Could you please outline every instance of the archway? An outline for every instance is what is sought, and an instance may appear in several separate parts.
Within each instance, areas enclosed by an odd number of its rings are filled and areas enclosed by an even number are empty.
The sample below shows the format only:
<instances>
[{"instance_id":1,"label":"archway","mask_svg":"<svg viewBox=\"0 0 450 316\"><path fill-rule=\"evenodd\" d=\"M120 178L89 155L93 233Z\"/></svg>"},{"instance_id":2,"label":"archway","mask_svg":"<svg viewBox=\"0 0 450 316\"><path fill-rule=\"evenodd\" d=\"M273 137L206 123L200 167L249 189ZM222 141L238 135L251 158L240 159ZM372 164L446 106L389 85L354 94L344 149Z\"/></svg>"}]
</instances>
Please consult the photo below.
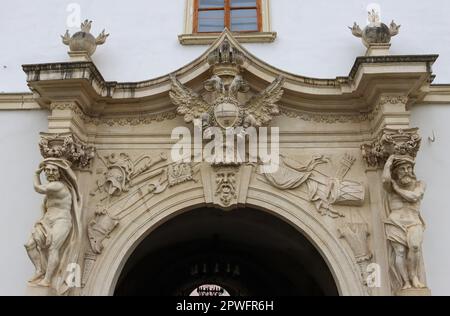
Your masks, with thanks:
<instances>
[{"instance_id":1,"label":"archway","mask_svg":"<svg viewBox=\"0 0 450 316\"><path fill-rule=\"evenodd\" d=\"M299 295L339 295L334 279L323 258L314 246L296 229L284 221L266 212L249 208L243 208L226 212L218 209L206 208L199 208L184 213L173 218L157 228L140 243L129 258L122 271L115 290L114 295L188 295L204 284L214 284L222 288L232 296Z\"/></svg>"},{"instance_id":2,"label":"archway","mask_svg":"<svg viewBox=\"0 0 450 316\"><path fill-rule=\"evenodd\" d=\"M196 185L165 195L145 205L151 211L137 213L132 217L120 224L117 232L111 236L101 256L97 257L91 269L90 275L83 290L83 295L114 295L119 279L126 264L138 246L161 225L182 214L205 206L204 191L202 185ZM298 233L303 235L317 250L325 261L333 276L339 295L365 295L359 268L343 245L322 221L322 217L318 216L315 210L308 211L309 204L289 196L277 193L271 188L254 188L250 185L247 197L246 206L265 212L292 226Z\"/></svg>"}]
</instances>

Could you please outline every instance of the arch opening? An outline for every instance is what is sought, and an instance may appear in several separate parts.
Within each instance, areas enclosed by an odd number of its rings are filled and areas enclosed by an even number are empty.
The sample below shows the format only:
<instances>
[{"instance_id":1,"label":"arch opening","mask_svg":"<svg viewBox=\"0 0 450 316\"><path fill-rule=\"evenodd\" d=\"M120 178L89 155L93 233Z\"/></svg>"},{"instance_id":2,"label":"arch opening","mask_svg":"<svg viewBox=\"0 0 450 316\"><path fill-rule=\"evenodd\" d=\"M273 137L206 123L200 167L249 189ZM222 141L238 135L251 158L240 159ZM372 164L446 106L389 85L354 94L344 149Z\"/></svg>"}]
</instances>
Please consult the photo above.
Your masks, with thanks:
<instances>
[{"instance_id":1,"label":"arch opening","mask_svg":"<svg viewBox=\"0 0 450 316\"><path fill-rule=\"evenodd\" d=\"M155 229L140 243L129 257L123 268L113 295L172 295L187 296L197 289L204 285L212 284L224 290L231 296L333 295L338 295L337 287L332 274L324 260L312 243L292 225L269 213L251 208L241 208L226 212L218 209L204 208L197 208L174 217Z\"/></svg>"}]
</instances>

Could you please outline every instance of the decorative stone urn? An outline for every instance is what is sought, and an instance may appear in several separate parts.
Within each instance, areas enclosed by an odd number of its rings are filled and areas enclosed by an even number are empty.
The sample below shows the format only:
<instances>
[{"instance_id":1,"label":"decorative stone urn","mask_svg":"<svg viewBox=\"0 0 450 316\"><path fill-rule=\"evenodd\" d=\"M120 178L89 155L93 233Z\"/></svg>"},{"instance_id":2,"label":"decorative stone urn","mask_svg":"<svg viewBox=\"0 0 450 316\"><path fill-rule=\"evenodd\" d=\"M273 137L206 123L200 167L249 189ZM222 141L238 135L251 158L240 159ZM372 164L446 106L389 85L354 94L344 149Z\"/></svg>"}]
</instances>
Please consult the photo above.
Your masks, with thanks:
<instances>
[{"instance_id":1,"label":"decorative stone urn","mask_svg":"<svg viewBox=\"0 0 450 316\"><path fill-rule=\"evenodd\" d=\"M81 24L81 30L77 32L71 37L68 30L66 30L65 36L61 36L64 44L69 46L70 49L69 54L71 56L84 54L90 57L94 54L97 46L104 44L109 34L105 34L105 29L95 38L90 32L92 21L86 20Z\"/></svg>"},{"instance_id":2,"label":"decorative stone urn","mask_svg":"<svg viewBox=\"0 0 450 316\"><path fill-rule=\"evenodd\" d=\"M363 43L368 49L367 55L387 55L390 44L391 38L399 33L400 24L399 26L393 21L391 22L389 27L385 24L381 22L378 12L374 10L368 12L369 18L369 24L362 30L355 21L353 26L349 28L354 36L361 38Z\"/></svg>"}]
</instances>

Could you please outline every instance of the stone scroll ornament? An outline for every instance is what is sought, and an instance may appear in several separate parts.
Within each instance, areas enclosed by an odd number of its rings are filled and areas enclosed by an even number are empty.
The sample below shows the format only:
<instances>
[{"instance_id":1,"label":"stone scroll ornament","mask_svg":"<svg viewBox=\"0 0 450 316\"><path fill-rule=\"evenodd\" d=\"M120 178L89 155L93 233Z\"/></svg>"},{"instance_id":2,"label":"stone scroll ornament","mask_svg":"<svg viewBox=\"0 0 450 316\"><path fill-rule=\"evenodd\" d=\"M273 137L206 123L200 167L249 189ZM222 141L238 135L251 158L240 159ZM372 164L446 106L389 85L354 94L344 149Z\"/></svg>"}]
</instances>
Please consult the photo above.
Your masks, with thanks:
<instances>
[{"instance_id":1,"label":"stone scroll ornament","mask_svg":"<svg viewBox=\"0 0 450 316\"><path fill-rule=\"evenodd\" d=\"M69 290L78 284L71 284L73 279L71 273L76 270L81 244L82 233L81 218L82 199L75 174L71 168L71 163L65 159L57 158L45 158L35 173L34 185L35 191L46 196L42 208L42 217L35 223L29 241L24 245L29 257L35 267L35 274L29 281L29 285L53 288L57 294L68 294ZM40 176L43 171L47 179L47 183L42 183Z\"/></svg>"},{"instance_id":2,"label":"stone scroll ornament","mask_svg":"<svg viewBox=\"0 0 450 316\"><path fill-rule=\"evenodd\" d=\"M335 177L329 177L317 171L316 167L321 164L326 164L330 160L322 155L316 155L304 163L299 162L291 158L283 156L280 157L280 166L276 172L264 172L264 168L262 168L262 173L267 181L273 186L282 190L292 190L303 187L306 188L307 196L307 200L313 203L320 214L329 216L334 218L345 216L335 208L334 205L346 205L355 206L363 204L365 191L363 184L359 182L343 179L355 160L352 156L347 155L342 159L340 168L337 171Z\"/></svg>"}]
</instances>

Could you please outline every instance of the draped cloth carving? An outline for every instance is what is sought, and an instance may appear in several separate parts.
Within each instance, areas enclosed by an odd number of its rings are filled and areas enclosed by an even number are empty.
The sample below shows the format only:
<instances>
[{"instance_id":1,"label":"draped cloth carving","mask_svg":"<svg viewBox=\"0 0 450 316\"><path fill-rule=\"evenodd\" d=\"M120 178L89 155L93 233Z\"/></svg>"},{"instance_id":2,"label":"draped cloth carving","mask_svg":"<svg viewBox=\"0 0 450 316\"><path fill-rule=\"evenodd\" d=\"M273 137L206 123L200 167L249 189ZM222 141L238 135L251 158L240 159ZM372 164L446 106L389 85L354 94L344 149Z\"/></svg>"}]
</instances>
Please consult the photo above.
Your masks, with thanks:
<instances>
[{"instance_id":1,"label":"draped cloth carving","mask_svg":"<svg viewBox=\"0 0 450 316\"><path fill-rule=\"evenodd\" d=\"M348 205L360 205L364 199L364 186L359 182L329 177L322 174L316 171L317 165L328 163L330 160L322 155L316 155L305 163L302 163L287 157L281 156L279 169L275 172L265 172L264 167L261 170L267 181L273 186L282 190L293 190L299 188L303 185L306 185L307 199L311 202L313 202L316 208L321 215L327 215L331 217L339 217L344 215L331 206L335 204Z\"/></svg>"}]
</instances>

